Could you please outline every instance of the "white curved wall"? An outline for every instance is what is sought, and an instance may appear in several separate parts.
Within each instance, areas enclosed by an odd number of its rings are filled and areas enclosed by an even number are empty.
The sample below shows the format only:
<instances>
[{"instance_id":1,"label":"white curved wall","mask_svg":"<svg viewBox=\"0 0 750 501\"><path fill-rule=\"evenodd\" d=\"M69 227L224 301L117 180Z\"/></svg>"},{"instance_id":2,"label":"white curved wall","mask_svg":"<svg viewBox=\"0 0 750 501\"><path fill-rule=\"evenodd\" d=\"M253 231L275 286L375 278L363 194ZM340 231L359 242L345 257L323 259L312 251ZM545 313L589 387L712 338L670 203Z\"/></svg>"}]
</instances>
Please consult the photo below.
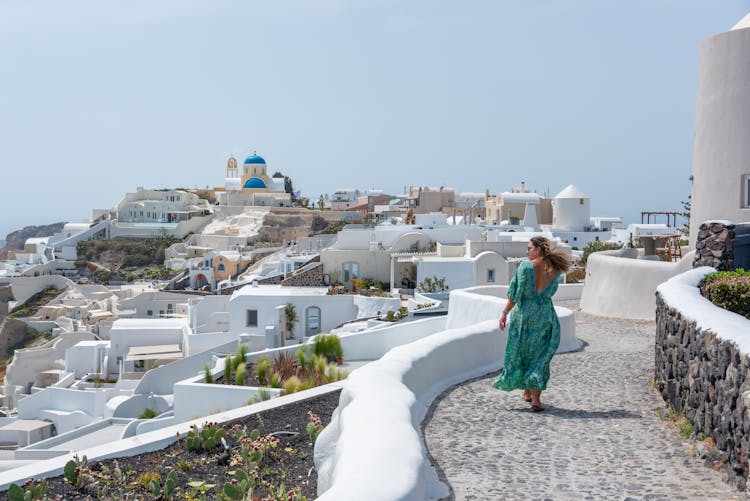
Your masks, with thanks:
<instances>
[{"instance_id":1,"label":"white curved wall","mask_svg":"<svg viewBox=\"0 0 750 501\"><path fill-rule=\"evenodd\" d=\"M691 268L694 252L689 253L680 261L675 263L634 259L618 257L616 251L605 251L591 254L588 258L586 269L586 276L581 298L581 311L599 316L647 320L654 320L656 307L655 294L657 286L674 276Z\"/></svg>"},{"instance_id":2,"label":"white curved wall","mask_svg":"<svg viewBox=\"0 0 750 501\"><path fill-rule=\"evenodd\" d=\"M741 176L750 174L750 115L750 60L747 56L750 51L750 29L746 28L719 34L705 40L701 45L698 87L693 174L694 178L693 184L690 235L690 245L693 249L699 225L706 220L720 219L742 222L750 221L750 208L741 208Z\"/></svg>"}]
</instances>

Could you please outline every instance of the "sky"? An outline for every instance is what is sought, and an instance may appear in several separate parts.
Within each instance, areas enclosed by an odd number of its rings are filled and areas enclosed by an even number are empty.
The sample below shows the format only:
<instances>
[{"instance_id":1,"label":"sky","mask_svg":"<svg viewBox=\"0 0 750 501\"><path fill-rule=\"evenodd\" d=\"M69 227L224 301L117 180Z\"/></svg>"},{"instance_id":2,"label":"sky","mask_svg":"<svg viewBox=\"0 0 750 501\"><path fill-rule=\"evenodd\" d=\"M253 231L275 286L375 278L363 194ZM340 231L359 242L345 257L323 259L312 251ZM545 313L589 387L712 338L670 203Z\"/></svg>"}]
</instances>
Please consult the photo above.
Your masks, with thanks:
<instances>
[{"instance_id":1,"label":"sky","mask_svg":"<svg viewBox=\"0 0 750 501\"><path fill-rule=\"evenodd\" d=\"M0 236L29 224L88 220L93 208L109 208L138 186L149 188L222 186L228 157L242 159L256 151L267 160L269 174L279 171L293 179L295 189L312 198L339 188L373 188L400 195L406 186L449 186L458 191L499 193L519 184L553 195L573 183L591 198L592 215L621 216L627 222L640 222L640 211L679 210L690 192L699 47L704 38L728 30L750 11L749 0L262 0L0 0Z\"/></svg>"}]
</instances>

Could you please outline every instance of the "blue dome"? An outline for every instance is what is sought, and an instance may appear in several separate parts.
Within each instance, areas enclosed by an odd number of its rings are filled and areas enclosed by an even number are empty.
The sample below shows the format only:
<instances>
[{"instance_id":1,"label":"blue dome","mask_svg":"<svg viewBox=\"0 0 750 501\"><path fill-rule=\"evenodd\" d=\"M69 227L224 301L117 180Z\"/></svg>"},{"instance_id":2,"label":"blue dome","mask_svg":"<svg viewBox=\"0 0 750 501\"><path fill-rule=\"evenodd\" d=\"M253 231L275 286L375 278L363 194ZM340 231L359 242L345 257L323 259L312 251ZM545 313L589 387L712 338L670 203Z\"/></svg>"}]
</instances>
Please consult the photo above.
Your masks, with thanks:
<instances>
[{"instance_id":1,"label":"blue dome","mask_svg":"<svg viewBox=\"0 0 750 501\"><path fill-rule=\"evenodd\" d=\"M267 189L266 185L262 179L256 177L252 177L247 180L244 185L244 189Z\"/></svg>"},{"instance_id":2,"label":"blue dome","mask_svg":"<svg viewBox=\"0 0 750 501\"><path fill-rule=\"evenodd\" d=\"M250 164L266 164L265 160L263 158L256 154L253 155L248 157L247 157L244 162L245 165Z\"/></svg>"}]
</instances>

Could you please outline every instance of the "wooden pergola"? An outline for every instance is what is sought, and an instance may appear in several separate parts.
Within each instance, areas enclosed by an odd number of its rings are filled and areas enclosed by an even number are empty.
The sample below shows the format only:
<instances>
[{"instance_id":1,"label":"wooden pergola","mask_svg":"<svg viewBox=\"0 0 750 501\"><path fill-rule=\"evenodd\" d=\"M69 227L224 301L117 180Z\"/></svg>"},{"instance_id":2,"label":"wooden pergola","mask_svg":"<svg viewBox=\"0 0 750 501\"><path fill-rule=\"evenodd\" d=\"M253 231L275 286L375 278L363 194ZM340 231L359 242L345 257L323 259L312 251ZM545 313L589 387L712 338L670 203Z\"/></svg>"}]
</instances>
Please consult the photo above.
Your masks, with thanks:
<instances>
[{"instance_id":1,"label":"wooden pergola","mask_svg":"<svg viewBox=\"0 0 750 501\"><path fill-rule=\"evenodd\" d=\"M652 215L654 218L654 222L656 224L657 216L661 215L665 215L667 219L667 227L677 227L676 217L683 215L679 212L671 211L641 211L641 224L650 224Z\"/></svg>"}]
</instances>

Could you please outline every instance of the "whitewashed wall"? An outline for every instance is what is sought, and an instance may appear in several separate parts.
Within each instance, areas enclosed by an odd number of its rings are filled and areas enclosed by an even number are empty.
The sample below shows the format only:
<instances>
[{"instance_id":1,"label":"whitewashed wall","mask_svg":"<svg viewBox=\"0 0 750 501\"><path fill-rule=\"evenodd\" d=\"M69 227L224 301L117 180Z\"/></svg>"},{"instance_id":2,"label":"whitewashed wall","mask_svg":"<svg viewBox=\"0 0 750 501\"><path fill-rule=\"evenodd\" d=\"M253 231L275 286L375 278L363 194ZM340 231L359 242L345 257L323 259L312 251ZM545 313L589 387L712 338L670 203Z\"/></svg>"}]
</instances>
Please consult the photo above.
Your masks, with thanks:
<instances>
[{"instance_id":1,"label":"whitewashed wall","mask_svg":"<svg viewBox=\"0 0 750 501\"><path fill-rule=\"evenodd\" d=\"M655 293L657 286L670 278L692 268L693 252L688 254L680 261L675 263L624 258L617 256L617 251L605 251L591 254L587 261L585 282L581 298L581 308L584 312L601 316L647 320L654 320L656 306Z\"/></svg>"}]
</instances>

